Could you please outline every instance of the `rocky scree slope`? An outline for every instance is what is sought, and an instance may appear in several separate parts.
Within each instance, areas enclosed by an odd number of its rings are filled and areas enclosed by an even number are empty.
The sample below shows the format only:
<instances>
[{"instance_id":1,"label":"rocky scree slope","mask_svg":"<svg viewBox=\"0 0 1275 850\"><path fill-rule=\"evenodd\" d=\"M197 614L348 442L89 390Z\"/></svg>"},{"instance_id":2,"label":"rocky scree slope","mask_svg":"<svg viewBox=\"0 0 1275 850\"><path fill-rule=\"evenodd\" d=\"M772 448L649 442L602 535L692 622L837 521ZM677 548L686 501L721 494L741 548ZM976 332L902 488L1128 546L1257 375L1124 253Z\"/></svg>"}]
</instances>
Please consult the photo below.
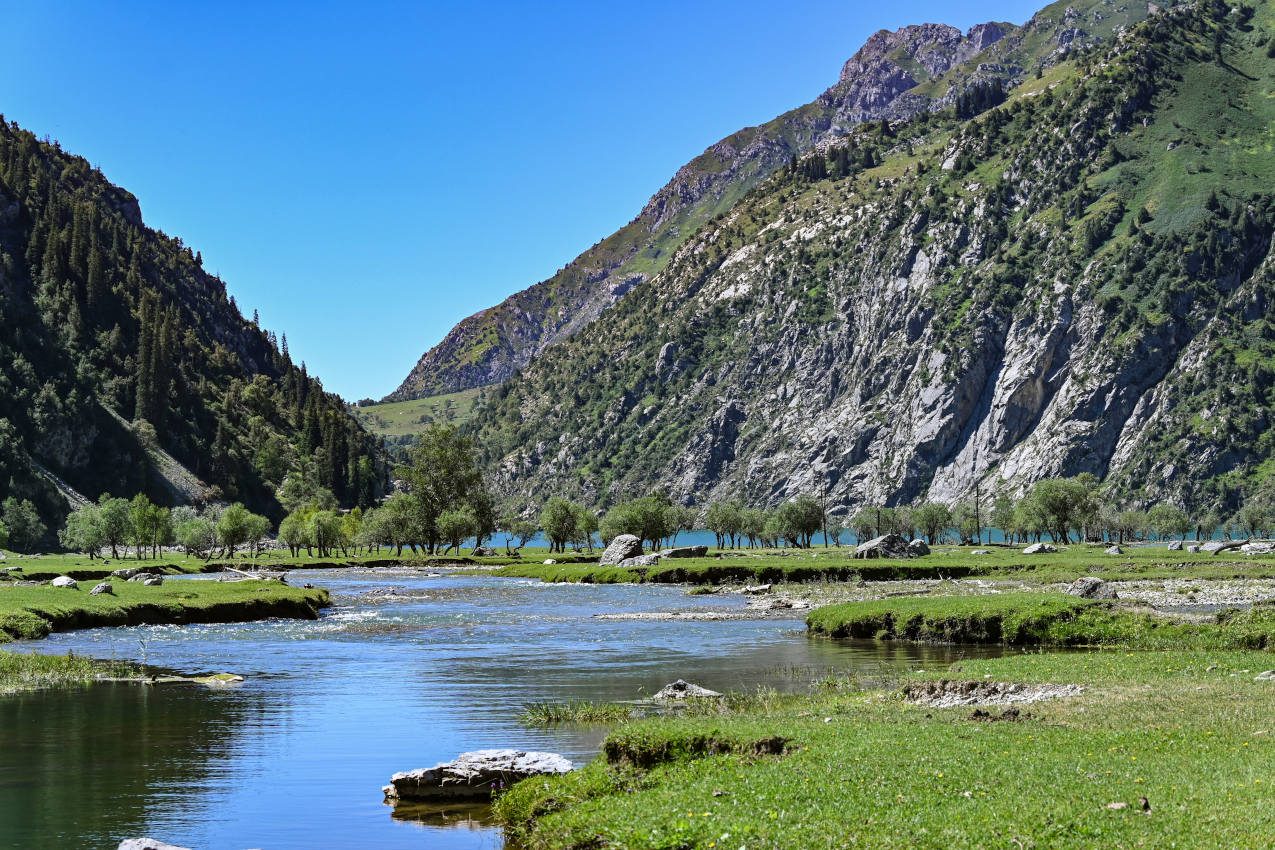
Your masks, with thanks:
<instances>
[{"instance_id":1,"label":"rocky scree slope","mask_svg":"<svg viewBox=\"0 0 1275 850\"><path fill-rule=\"evenodd\" d=\"M845 64L838 82L814 101L760 126L745 129L713 145L677 172L632 222L583 253L554 276L462 321L435 347L426 352L388 402L427 397L497 383L510 377L538 353L581 330L637 285L662 270L674 252L700 225L734 205L743 195L796 155L833 142L855 125L868 121L907 119L927 111L948 108L964 90L996 78L1009 85L1079 47L1107 40L1118 28L1145 18L1146 4L1118 4L1113 0L1052 5L1021 27L995 23L981 24L964 34L950 26L927 24L877 33Z\"/></svg>"},{"instance_id":2,"label":"rocky scree slope","mask_svg":"<svg viewBox=\"0 0 1275 850\"><path fill-rule=\"evenodd\" d=\"M498 487L515 499L567 494L603 504L662 488L686 503L736 496L763 504L826 488L832 508L962 497L978 481L1020 492L1037 478L1091 472L1136 500L1169 499L1189 505L1230 505L1271 475L1274 330L1271 240L1275 219L1275 155L1270 150L1275 22L1270 3L1238 10L1211 2L1160 12L1107 43L1074 55L1013 89L1007 102L968 121L926 113L896 128L858 127L842 144L774 177L689 239L663 271L604 314L586 336L551 348L498 390L473 422Z\"/></svg>"}]
</instances>

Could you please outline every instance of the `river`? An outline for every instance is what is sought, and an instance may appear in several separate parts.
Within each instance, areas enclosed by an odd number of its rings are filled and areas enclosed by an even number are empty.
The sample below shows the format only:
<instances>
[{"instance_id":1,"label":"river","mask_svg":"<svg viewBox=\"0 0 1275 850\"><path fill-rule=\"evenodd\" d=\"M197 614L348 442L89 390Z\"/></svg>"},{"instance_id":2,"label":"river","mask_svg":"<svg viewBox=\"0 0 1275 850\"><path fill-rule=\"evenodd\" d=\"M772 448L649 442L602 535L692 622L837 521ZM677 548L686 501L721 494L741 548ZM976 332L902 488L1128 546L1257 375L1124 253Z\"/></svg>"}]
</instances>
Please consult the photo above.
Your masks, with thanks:
<instances>
[{"instance_id":1,"label":"river","mask_svg":"<svg viewBox=\"0 0 1275 850\"><path fill-rule=\"evenodd\" d=\"M383 803L380 789L394 772L433 765L468 750L499 746L551 750L582 763L596 754L603 730L526 728L517 721L522 705L539 700L632 700L651 693L681 677L717 690L802 689L822 674L950 662L961 650L810 639L799 620L625 621L596 619L598 613L743 608L739 596L686 596L679 586L561 585L477 575L434 576L401 568L294 572L291 583L306 581L332 589L334 605L317 621L273 621L243 624L108 628L58 634L17 648L132 660L184 673L231 672L246 676L243 686L221 690L184 686L110 685L0 697L0 847L114 848L122 838L145 835L192 848L499 848L503 840L482 809L398 813Z\"/></svg>"}]
</instances>

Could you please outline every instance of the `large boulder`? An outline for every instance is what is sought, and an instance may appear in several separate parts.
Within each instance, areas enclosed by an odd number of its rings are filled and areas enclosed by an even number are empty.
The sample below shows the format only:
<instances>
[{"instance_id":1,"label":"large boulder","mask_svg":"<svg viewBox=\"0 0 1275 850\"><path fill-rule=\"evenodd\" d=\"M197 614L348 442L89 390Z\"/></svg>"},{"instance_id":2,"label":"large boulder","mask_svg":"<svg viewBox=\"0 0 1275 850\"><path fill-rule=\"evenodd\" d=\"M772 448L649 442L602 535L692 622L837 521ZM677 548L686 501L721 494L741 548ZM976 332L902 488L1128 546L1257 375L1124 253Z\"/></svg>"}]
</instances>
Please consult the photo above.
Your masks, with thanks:
<instances>
[{"instance_id":1,"label":"large boulder","mask_svg":"<svg viewBox=\"0 0 1275 850\"><path fill-rule=\"evenodd\" d=\"M929 555L931 551L930 548L924 540L919 537L910 541L907 545L911 557L919 557Z\"/></svg>"},{"instance_id":2,"label":"large boulder","mask_svg":"<svg viewBox=\"0 0 1275 850\"><path fill-rule=\"evenodd\" d=\"M1110 555L1120 555L1124 554L1122 549L1117 545L1112 545L1104 551L1105 554Z\"/></svg>"},{"instance_id":3,"label":"large boulder","mask_svg":"<svg viewBox=\"0 0 1275 850\"><path fill-rule=\"evenodd\" d=\"M1048 543L1043 542L1039 542L1028 546L1021 553L1030 555L1035 554L1055 553L1059 550L1054 546Z\"/></svg>"},{"instance_id":4,"label":"large boulder","mask_svg":"<svg viewBox=\"0 0 1275 850\"><path fill-rule=\"evenodd\" d=\"M55 587L73 589L78 589L78 582L74 579L68 576L58 576L52 580L51 585Z\"/></svg>"},{"instance_id":5,"label":"large boulder","mask_svg":"<svg viewBox=\"0 0 1275 850\"><path fill-rule=\"evenodd\" d=\"M482 546L478 546L473 552L472 555L476 557L497 557L499 554L494 548Z\"/></svg>"},{"instance_id":6,"label":"large boulder","mask_svg":"<svg viewBox=\"0 0 1275 850\"><path fill-rule=\"evenodd\" d=\"M559 754L509 749L491 749L462 753L454 761L441 763L432 767L397 773L391 777L391 784L382 788L387 798L399 800L480 800L489 799L514 783L532 776L567 773L573 769L571 762Z\"/></svg>"},{"instance_id":7,"label":"large boulder","mask_svg":"<svg viewBox=\"0 0 1275 850\"><path fill-rule=\"evenodd\" d=\"M1239 547L1240 551L1246 554L1270 554L1275 551L1275 543L1267 542L1252 542Z\"/></svg>"},{"instance_id":8,"label":"large boulder","mask_svg":"<svg viewBox=\"0 0 1275 850\"><path fill-rule=\"evenodd\" d=\"M1067 588L1066 593L1086 599L1110 600L1119 598L1114 585L1096 577L1089 576L1077 579Z\"/></svg>"},{"instance_id":9,"label":"large boulder","mask_svg":"<svg viewBox=\"0 0 1275 850\"><path fill-rule=\"evenodd\" d=\"M1245 545L1246 541L1209 541L1202 546L1202 551L1214 555L1232 549L1238 549Z\"/></svg>"},{"instance_id":10,"label":"large boulder","mask_svg":"<svg viewBox=\"0 0 1275 850\"><path fill-rule=\"evenodd\" d=\"M893 534L886 534L857 545L854 554L854 558L864 559L879 558L909 558L915 557L907 542L903 537Z\"/></svg>"},{"instance_id":11,"label":"large boulder","mask_svg":"<svg viewBox=\"0 0 1275 850\"><path fill-rule=\"evenodd\" d=\"M147 575L142 578L142 582L143 586L161 586L164 582L163 576L157 575Z\"/></svg>"},{"instance_id":12,"label":"large boulder","mask_svg":"<svg viewBox=\"0 0 1275 850\"><path fill-rule=\"evenodd\" d=\"M669 548L663 550L658 554L662 558L695 558L706 557L708 553L708 546L704 545L692 546Z\"/></svg>"},{"instance_id":13,"label":"large boulder","mask_svg":"<svg viewBox=\"0 0 1275 850\"><path fill-rule=\"evenodd\" d=\"M1181 540L1176 540L1170 542L1167 546L1167 551L1183 551L1183 544Z\"/></svg>"},{"instance_id":14,"label":"large boulder","mask_svg":"<svg viewBox=\"0 0 1275 850\"><path fill-rule=\"evenodd\" d=\"M103 594L114 595L113 586L107 582L100 582L91 589L90 594L95 596Z\"/></svg>"},{"instance_id":15,"label":"large boulder","mask_svg":"<svg viewBox=\"0 0 1275 850\"><path fill-rule=\"evenodd\" d=\"M616 566L623 567L649 567L658 565L661 559L661 555L652 553L631 558L627 558L619 562Z\"/></svg>"},{"instance_id":16,"label":"large boulder","mask_svg":"<svg viewBox=\"0 0 1275 850\"><path fill-rule=\"evenodd\" d=\"M654 695L653 699L663 701L683 700L690 698L715 698L722 697L720 693L680 679L667 685Z\"/></svg>"},{"instance_id":17,"label":"large boulder","mask_svg":"<svg viewBox=\"0 0 1275 850\"><path fill-rule=\"evenodd\" d=\"M624 560L641 556L644 552L639 537L629 534L620 534L611 540L600 559L599 565L617 565Z\"/></svg>"}]
</instances>

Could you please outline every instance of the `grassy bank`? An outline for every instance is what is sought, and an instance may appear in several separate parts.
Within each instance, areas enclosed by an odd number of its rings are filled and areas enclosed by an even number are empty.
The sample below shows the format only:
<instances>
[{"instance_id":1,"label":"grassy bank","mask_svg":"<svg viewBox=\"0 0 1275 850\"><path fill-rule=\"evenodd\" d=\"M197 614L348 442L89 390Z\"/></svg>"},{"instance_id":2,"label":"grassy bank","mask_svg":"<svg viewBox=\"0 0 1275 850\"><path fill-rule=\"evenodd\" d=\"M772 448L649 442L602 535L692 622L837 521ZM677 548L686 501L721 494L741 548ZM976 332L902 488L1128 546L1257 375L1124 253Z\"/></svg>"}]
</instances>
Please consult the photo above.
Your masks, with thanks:
<instances>
[{"instance_id":1,"label":"grassy bank","mask_svg":"<svg viewBox=\"0 0 1275 850\"><path fill-rule=\"evenodd\" d=\"M45 688L78 686L91 684L103 677L121 679L141 676L141 669L125 662L100 661L72 654L62 655L51 655L15 653L0 650L0 695Z\"/></svg>"},{"instance_id":2,"label":"grassy bank","mask_svg":"<svg viewBox=\"0 0 1275 850\"><path fill-rule=\"evenodd\" d=\"M909 704L898 692L824 691L816 695L752 706L734 715L641 720L621 725L607 738L601 757L573 775L520 782L497 803L497 813L526 848L748 848L923 847L1264 846L1275 831L1275 813L1268 804L1275 772L1275 682L1253 680L1257 672L1275 667L1275 655L1264 652L1105 652L1026 655L963 662L935 675L973 680L1084 684L1082 696L1023 706L1017 723L971 719L971 707L939 709Z\"/></svg>"},{"instance_id":3,"label":"grassy bank","mask_svg":"<svg viewBox=\"0 0 1275 850\"><path fill-rule=\"evenodd\" d=\"M320 608L328 604L327 590L289 587L275 581L210 582L170 582L158 587L146 587L139 583L115 581L115 595L90 596L86 585L74 590L48 586L28 587L0 585L0 640L43 638L51 632L106 626L250 621L278 617L300 619L316 619Z\"/></svg>"},{"instance_id":4,"label":"grassy bank","mask_svg":"<svg viewBox=\"0 0 1275 850\"><path fill-rule=\"evenodd\" d=\"M10 577L26 580L49 580L61 575L68 575L81 581L107 578L115 569L140 568L165 574L194 574L220 572L226 565L241 569L261 568L275 570L314 569L335 569L351 567L381 567L396 566L445 568L490 567L525 563L529 560L540 561L550 557L546 549L528 550L508 556L498 547L499 556L484 558L471 557L466 550L459 555L431 556L406 550L399 557L392 548L376 552L320 557L303 553L296 557L285 551L273 550L261 553L255 558L215 559L208 561L175 553L164 553L159 558L138 560L131 556L123 559L90 559L84 554L50 554L20 557L12 555L0 565L11 569ZM551 556L566 563L596 562L599 552Z\"/></svg>"},{"instance_id":5,"label":"grassy bank","mask_svg":"<svg viewBox=\"0 0 1275 850\"><path fill-rule=\"evenodd\" d=\"M1015 593L977 596L895 599L837 604L816 609L806 617L810 632L840 638L869 638L923 642L1026 645L1037 646L1119 646L1144 649L1192 648L1197 649L1261 649L1275 646L1275 606L1261 605L1246 611L1226 610L1205 622L1174 619L1109 603L1084 600L1062 594Z\"/></svg>"},{"instance_id":6,"label":"grassy bank","mask_svg":"<svg viewBox=\"0 0 1275 850\"><path fill-rule=\"evenodd\" d=\"M667 560L650 568L623 568L593 564L567 564L519 563L497 569L496 575L539 579L547 582L616 583L684 583L701 585L782 583L786 582L915 580L924 579L999 578L1045 583L1070 581L1081 575L1097 575L1114 580L1125 578L1167 578L1233 579L1275 576L1275 556L1250 556L1228 551L1222 555L1168 551L1163 545L1130 549L1121 555L1106 555L1100 546L1077 545L1056 553L1026 556L1016 547L982 547L986 554L973 554L978 547L937 547L931 555L915 559L854 560L851 548L744 554L711 550L707 558Z\"/></svg>"}]
</instances>

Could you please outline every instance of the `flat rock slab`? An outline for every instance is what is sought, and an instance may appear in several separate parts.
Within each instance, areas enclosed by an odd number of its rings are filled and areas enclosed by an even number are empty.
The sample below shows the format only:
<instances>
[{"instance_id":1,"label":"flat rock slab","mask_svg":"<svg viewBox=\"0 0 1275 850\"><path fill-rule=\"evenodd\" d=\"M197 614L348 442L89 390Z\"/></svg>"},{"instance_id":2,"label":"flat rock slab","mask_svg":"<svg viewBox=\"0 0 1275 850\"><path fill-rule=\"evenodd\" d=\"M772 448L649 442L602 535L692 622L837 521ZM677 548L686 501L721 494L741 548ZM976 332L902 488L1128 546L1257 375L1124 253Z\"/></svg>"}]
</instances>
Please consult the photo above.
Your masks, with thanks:
<instances>
[{"instance_id":1,"label":"flat rock slab","mask_svg":"<svg viewBox=\"0 0 1275 850\"><path fill-rule=\"evenodd\" d=\"M664 701L681 700L691 698L715 698L722 697L720 693L680 679L667 685L654 695L652 699Z\"/></svg>"},{"instance_id":2,"label":"flat rock slab","mask_svg":"<svg viewBox=\"0 0 1275 850\"><path fill-rule=\"evenodd\" d=\"M126 839L119 844L117 850L191 850L189 848L172 845L166 843L152 838L142 837L144 838L136 838Z\"/></svg>"},{"instance_id":3,"label":"flat rock slab","mask_svg":"<svg viewBox=\"0 0 1275 850\"><path fill-rule=\"evenodd\" d=\"M395 800L472 800L489 799L512 784L529 777L567 773L573 769L571 761L555 753L502 749L492 749L463 753L451 762L440 763L432 767L397 773L391 777L391 784L382 787L386 797Z\"/></svg>"},{"instance_id":4,"label":"flat rock slab","mask_svg":"<svg viewBox=\"0 0 1275 850\"><path fill-rule=\"evenodd\" d=\"M1055 553L1059 550L1054 546L1048 543L1040 542L1031 545L1022 550L1022 554L1038 554Z\"/></svg>"},{"instance_id":5,"label":"flat rock slab","mask_svg":"<svg viewBox=\"0 0 1275 850\"><path fill-rule=\"evenodd\" d=\"M904 688L903 695L909 702L936 708L977 705L1007 705L1034 702L1081 695L1084 690L1083 686L1072 684L1032 684L978 681L962 681L940 680L910 684Z\"/></svg>"},{"instance_id":6,"label":"flat rock slab","mask_svg":"<svg viewBox=\"0 0 1275 850\"><path fill-rule=\"evenodd\" d=\"M616 566L621 567L648 567L657 566L661 560L661 556L657 554L647 554L631 558L627 558L619 562Z\"/></svg>"},{"instance_id":7,"label":"flat rock slab","mask_svg":"<svg viewBox=\"0 0 1275 850\"><path fill-rule=\"evenodd\" d=\"M706 557L708 553L708 546L702 545L700 546L676 547L662 550L658 553L661 558L699 558Z\"/></svg>"}]
</instances>

